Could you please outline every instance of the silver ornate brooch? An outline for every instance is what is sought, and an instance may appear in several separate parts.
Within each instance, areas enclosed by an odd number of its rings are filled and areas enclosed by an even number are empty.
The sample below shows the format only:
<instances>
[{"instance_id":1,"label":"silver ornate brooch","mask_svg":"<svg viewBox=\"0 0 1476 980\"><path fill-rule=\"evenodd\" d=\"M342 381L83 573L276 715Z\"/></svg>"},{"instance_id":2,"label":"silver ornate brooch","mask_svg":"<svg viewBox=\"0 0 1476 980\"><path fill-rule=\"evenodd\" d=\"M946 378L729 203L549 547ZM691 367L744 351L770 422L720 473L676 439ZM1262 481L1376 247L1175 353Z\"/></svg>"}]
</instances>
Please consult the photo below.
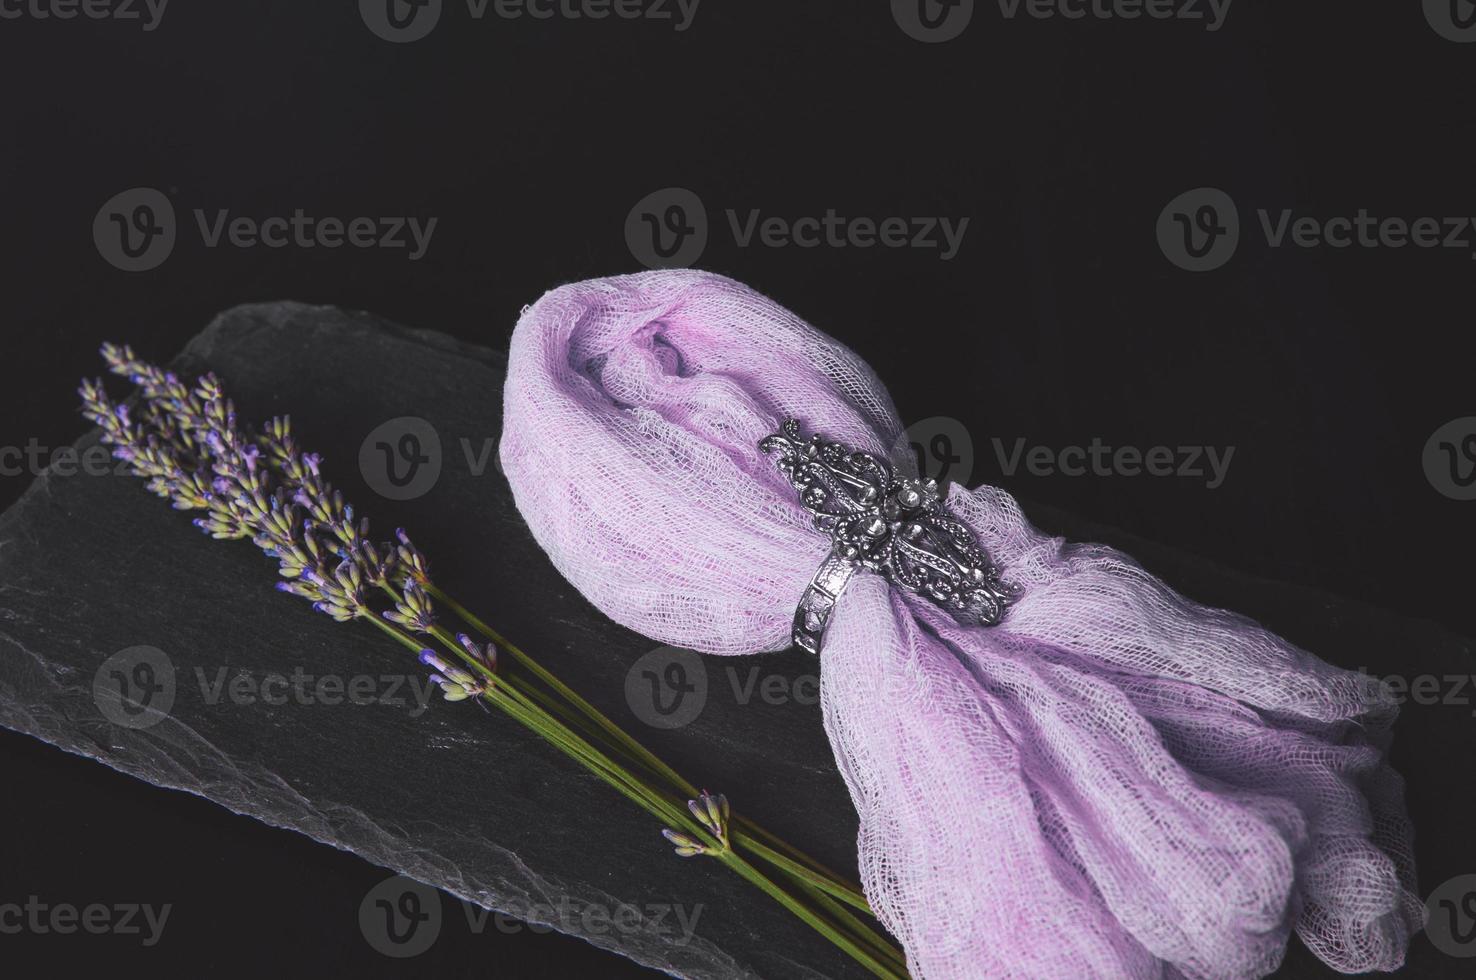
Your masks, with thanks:
<instances>
[{"instance_id":1,"label":"silver ornate brooch","mask_svg":"<svg viewBox=\"0 0 1476 980\"><path fill-rule=\"evenodd\" d=\"M765 453L777 454L776 464L792 483L818 529L831 537L833 549L812 580L795 614L793 639L796 646L816 654L833 605L857 567L870 569L902 588L932 600L965 622L991 626L999 622L1012 593L968 528L946 509L943 492L935 480L902 478L887 461L814 435L804 440L797 420L789 419L780 432L767 437L758 444Z\"/></svg>"}]
</instances>

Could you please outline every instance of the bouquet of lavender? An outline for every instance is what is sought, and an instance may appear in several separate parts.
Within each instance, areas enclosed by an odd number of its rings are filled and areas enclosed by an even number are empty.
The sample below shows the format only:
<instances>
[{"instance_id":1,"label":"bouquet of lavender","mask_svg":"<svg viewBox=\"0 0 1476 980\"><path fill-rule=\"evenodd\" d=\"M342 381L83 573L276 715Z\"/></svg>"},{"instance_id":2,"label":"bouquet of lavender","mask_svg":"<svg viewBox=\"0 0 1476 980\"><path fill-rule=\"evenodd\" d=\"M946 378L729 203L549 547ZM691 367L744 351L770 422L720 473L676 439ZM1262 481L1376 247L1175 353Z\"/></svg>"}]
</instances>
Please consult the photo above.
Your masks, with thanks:
<instances>
[{"instance_id":1,"label":"bouquet of lavender","mask_svg":"<svg viewBox=\"0 0 1476 980\"><path fill-rule=\"evenodd\" d=\"M242 425L218 378L207 373L192 388L172 373L138 359L129 347L105 344L101 352L112 373L128 378L138 388L134 398L118 404L109 398L100 379L81 383L83 414L102 428L102 440L156 494L180 510L199 512L194 525L217 540L248 539L279 565L278 590L304 599L340 623L366 622L416 655L448 702L476 701L523 724L659 821L678 856L712 856L764 891L880 978L906 977L904 956L877 928L859 888L731 810L726 797L699 790L521 650L436 586L427 559L402 528L391 542L373 542L368 521L323 477L321 457L298 446L288 417L273 418L259 430ZM465 632L442 625L441 609L463 623Z\"/></svg>"}]
</instances>

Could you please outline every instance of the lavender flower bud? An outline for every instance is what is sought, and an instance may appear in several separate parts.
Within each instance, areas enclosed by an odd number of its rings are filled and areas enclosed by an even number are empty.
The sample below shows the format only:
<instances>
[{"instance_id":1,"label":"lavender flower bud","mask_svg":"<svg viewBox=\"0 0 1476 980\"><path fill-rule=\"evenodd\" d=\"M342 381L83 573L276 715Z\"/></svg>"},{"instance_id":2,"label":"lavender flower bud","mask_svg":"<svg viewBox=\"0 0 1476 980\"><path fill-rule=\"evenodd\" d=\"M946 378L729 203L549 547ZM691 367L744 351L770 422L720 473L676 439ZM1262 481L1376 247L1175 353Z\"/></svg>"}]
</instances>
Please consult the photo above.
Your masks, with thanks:
<instances>
[{"instance_id":1,"label":"lavender flower bud","mask_svg":"<svg viewBox=\"0 0 1476 980\"><path fill-rule=\"evenodd\" d=\"M678 856L687 857L702 855L708 853L707 848L697 840L684 833L669 829L663 829L661 832L664 837L675 846L675 851Z\"/></svg>"},{"instance_id":2,"label":"lavender flower bud","mask_svg":"<svg viewBox=\"0 0 1476 980\"><path fill-rule=\"evenodd\" d=\"M480 696L485 690L485 685L471 674L447 661L434 651L429 649L423 649L419 656L420 661L438 672L432 675L431 680L440 686L444 698L449 701L458 701L475 696Z\"/></svg>"},{"instance_id":3,"label":"lavender flower bud","mask_svg":"<svg viewBox=\"0 0 1476 980\"><path fill-rule=\"evenodd\" d=\"M726 797L721 794L711 794L704 790L698 799L688 801L688 806L694 817L720 841L726 849L729 844L728 836L729 806Z\"/></svg>"},{"instance_id":4,"label":"lavender flower bud","mask_svg":"<svg viewBox=\"0 0 1476 980\"><path fill-rule=\"evenodd\" d=\"M495 646L489 642L483 647L474 642L466 633L458 633L456 638L473 659L483 664L490 670L496 670L496 653Z\"/></svg>"},{"instance_id":5,"label":"lavender flower bud","mask_svg":"<svg viewBox=\"0 0 1476 980\"><path fill-rule=\"evenodd\" d=\"M426 558L414 545L403 528L396 528L396 537L400 544L397 550L402 575L407 582L412 581L421 585L430 585L430 571Z\"/></svg>"},{"instance_id":6,"label":"lavender flower bud","mask_svg":"<svg viewBox=\"0 0 1476 980\"><path fill-rule=\"evenodd\" d=\"M400 598L396 603L394 609L383 612L384 619L415 632L428 633L435 624L434 609L424 590L416 582L410 581L404 587Z\"/></svg>"}]
</instances>

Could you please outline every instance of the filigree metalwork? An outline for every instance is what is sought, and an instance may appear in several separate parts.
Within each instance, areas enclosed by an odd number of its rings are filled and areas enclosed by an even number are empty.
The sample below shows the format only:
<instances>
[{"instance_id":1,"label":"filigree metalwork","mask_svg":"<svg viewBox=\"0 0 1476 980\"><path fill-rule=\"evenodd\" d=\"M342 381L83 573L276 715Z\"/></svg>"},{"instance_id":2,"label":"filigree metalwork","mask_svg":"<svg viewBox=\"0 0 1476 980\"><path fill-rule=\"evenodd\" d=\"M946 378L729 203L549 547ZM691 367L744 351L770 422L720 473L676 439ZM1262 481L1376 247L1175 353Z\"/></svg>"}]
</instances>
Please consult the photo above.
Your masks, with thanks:
<instances>
[{"instance_id":1,"label":"filigree metalwork","mask_svg":"<svg viewBox=\"0 0 1476 980\"><path fill-rule=\"evenodd\" d=\"M934 479L901 478L885 460L814 435L804 440L797 419L786 420L782 432L767 436L759 445L764 452L777 455L776 464L798 491L817 528L833 540L832 558L875 571L902 588L931 599L963 621L988 625L998 624L1012 593L970 530L947 510L942 490ZM809 617L816 644L834 596L827 588L828 602L817 624ZM800 628L805 609L803 602L796 620L796 642L802 646Z\"/></svg>"}]
</instances>

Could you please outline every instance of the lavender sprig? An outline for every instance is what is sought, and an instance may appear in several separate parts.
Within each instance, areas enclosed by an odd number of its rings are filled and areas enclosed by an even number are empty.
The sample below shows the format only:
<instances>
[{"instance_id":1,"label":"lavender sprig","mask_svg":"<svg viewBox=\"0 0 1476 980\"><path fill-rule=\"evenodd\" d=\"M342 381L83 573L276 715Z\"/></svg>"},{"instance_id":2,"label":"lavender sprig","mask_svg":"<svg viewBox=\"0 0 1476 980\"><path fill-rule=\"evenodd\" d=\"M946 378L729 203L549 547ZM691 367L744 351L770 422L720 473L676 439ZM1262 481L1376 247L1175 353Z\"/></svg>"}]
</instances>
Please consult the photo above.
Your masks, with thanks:
<instances>
[{"instance_id":1,"label":"lavender sprig","mask_svg":"<svg viewBox=\"0 0 1476 980\"><path fill-rule=\"evenodd\" d=\"M84 414L104 428L103 440L140 475L150 477L152 490L171 499L177 508L209 511L194 524L215 539L248 538L279 564L279 590L308 599L316 609L342 622L374 614L365 599L365 586L387 588L402 583L416 583L399 604L405 624L427 632L435 617L419 583L429 581L428 565L401 530L398 545L370 542L368 520L356 520L351 504L321 476L319 456L299 451L287 417L273 418L260 435L243 428L217 377L207 373L191 391L172 374L137 359L128 346L105 345L102 352L112 371L137 383L151 431L132 423L127 407L111 405L99 382L83 382ZM403 557L411 573L408 577L397 572Z\"/></svg>"},{"instance_id":2,"label":"lavender sprig","mask_svg":"<svg viewBox=\"0 0 1476 980\"><path fill-rule=\"evenodd\" d=\"M85 416L103 428L102 440L140 476L148 477L150 490L170 500L177 509L208 511L193 523L214 539L248 539L279 564L279 591L309 600L315 609L342 623L377 614L367 599L367 588L404 590L384 617L419 633L429 633L435 622L434 608L423 587L430 582L427 562L402 529L396 532L398 544L370 542L368 520L355 520L352 506L321 475L320 456L299 451L287 417L273 418L260 435L243 428L217 377L207 373L192 391L173 374L137 359L128 346L105 345L102 352L113 373L124 375L138 385L142 414L149 424L135 423L128 406L112 404L99 381L84 381L79 389Z\"/></svg>"}]
</instances>

